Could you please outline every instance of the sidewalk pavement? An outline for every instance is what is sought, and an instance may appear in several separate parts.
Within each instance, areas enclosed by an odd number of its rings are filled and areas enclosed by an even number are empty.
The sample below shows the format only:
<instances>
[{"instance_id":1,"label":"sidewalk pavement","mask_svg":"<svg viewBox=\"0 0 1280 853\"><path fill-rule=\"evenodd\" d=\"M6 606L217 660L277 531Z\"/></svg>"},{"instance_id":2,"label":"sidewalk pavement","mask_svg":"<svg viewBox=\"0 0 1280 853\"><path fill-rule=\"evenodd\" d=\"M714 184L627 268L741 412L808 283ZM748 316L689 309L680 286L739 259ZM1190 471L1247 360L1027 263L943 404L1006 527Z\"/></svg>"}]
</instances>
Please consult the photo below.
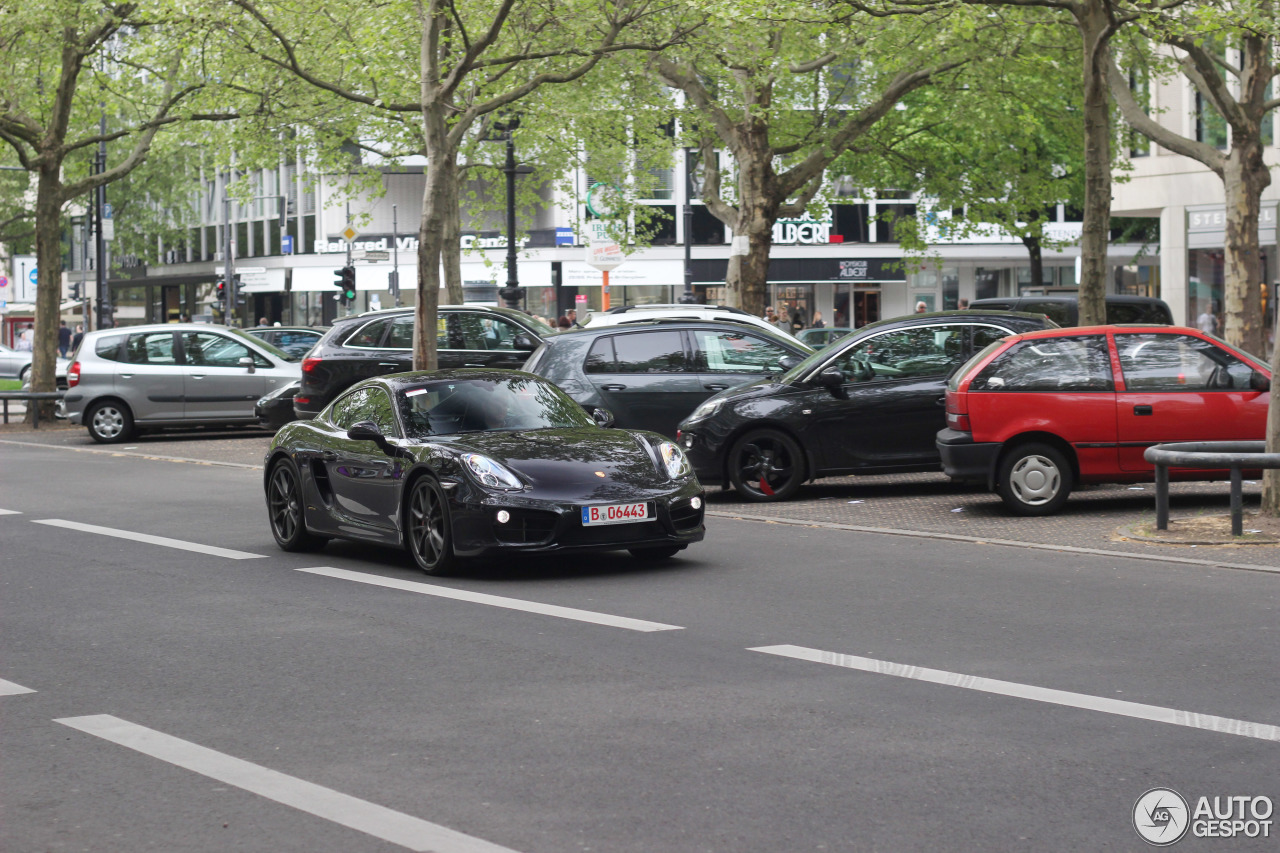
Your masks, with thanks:
<instances>
[{"instance_id":1,"label":"sidewalk pavement","mask_svg":"<svg viewBox=\"0 0 1280 853\"><path fill-rule=\"evenodd\" d=\"M1170 545L1125 538L1120 530L1155 520L1155 484L1086 486L1077 489L1060 513L1038 519L1009 515L996 494L954 484L941 473L823 479L804 486L796 500L779 503L749 503L730 490L708 489L707 512L711 516L902 534L948 537L992 543L1020 543L1048 549L1082 549L1225 565L1280 569L1280 545ZM91 440L84 429L60 424L34 431L22 425L0 428L0 453L12 452L15 442L59 446L73 450L260 467L271 436L258 430L213 430L163 433L141 436L123 445L99 445ZM1229 514L1228 482L1171 483L1171 519ZM1246 513L1258 510L1261 482L1245 481L1244 506Z\"/></svg>"}]
</instances>

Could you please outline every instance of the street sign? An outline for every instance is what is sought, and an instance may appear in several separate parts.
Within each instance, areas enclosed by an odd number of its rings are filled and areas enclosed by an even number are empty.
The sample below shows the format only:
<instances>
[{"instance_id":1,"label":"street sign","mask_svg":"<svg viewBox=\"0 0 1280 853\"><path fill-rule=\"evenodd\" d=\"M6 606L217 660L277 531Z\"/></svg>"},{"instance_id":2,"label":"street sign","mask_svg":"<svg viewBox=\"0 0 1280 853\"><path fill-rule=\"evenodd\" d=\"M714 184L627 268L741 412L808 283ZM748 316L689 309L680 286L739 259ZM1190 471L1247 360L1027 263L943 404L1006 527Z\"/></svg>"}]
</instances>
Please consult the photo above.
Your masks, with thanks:
<instances>
[{"instance_id":1,"label":"street sign","mask_svg":"<svg viewBox=\"0 0 1280 853\"><path fill-rule=\"evenodd\" d=\"M390 252L383 250L362 250L353 253L353 260L359 260L369 262L375 262L386 261L390 259Z\"/></svg>"},{"instance_id":2,"label":"street sign","mask_svg":"<svg viewBox=\"0 0 1280 853\"><path fill-rule=\"evenodd\" d=\"M586 263L595 268L606 272L620 266L625 260L621 245L609 233L608 223L596 220L587 223Z\"/></svg>"},{"instance_id":3,"label":"street sign","mask_svg":"<svg viewBox=\"0 0 1280 853\"><path fill-rule=\"evenodd\" d=\"M344 240L349 243L354 241L359 236L359 232L351 225L349 223L340 233Z\"/></svg>"},{"instance_id":4,"label":"street sign","mask_svg":"<svg viewBox=\"0 0 1280 853\"><path fill-rule=\"evenodd\" d=\"M282 243L282 254L287 255L293 254L294 239L292 235L285 235L281 237Z\"/></svg>"},{"instance_id":5,"label":"street sign","mask_svg":"<svg viewBox=\"0 0 1280 853\"><path fill-rule=\"evenodd\" d=\"M0 288L6 287L9 282L7 277L0 275Z\"/></svg>"}]
</instances>

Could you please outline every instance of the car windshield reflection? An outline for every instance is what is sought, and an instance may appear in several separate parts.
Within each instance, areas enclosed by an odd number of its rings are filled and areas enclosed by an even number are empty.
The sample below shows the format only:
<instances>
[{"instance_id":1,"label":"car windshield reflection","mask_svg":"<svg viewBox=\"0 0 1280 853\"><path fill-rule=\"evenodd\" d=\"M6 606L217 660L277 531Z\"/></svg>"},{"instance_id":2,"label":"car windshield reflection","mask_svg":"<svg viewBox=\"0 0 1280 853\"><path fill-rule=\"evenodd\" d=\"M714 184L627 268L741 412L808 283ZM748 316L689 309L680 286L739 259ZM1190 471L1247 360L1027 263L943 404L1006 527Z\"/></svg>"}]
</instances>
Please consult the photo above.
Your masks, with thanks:
<instances>
[{"instance_id":1,"label":"car windshield reflection","mask_svg":"<svg viewBox=\"0 0 1280 853\"><path fill-rule=\"evenodd\" d=\"M403 389L398 394L400 410L408 438L415 439L472 432L553 429L596 426L583 408L553 385L531 377L515 377L505 380L444 380L424 383Z\"/></svg>"}]
</instances>

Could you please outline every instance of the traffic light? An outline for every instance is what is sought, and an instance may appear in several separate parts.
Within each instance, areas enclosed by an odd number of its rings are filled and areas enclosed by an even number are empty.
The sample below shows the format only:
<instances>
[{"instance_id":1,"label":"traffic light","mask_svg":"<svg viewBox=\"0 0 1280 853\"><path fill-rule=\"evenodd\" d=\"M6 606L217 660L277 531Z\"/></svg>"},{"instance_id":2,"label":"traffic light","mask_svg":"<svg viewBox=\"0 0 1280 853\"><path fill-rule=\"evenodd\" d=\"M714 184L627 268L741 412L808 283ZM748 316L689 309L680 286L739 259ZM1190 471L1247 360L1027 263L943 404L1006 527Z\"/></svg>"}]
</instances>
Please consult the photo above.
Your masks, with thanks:
<instances>
[{"instance_id":1,"label":"traffic light","mask_svg":"<svg viewBox=\"0 0 1280 853\"><path fill-rule=\"evenodd\" d=\"M70 299L79 301L81 297L81 282L70 282Z\"/></svg>"},{"instance_id":2,"label":"traffic light","mask_svg":"<svg viewBox=\"0 0 1280 853\"><path fill-rule=\"evenodd\" d=\"M334 271L337 278L334 282L334 286L339 288L340 292L335 298L343 307L347 307L354 302L356 297L355 268L350 265Z\"/></svg>"},{"instance_id":3,"label":"traffic light","mask_svg":"<svg viewBox=\"0 0 1280 853\"><path fill-rule=\"evenodd\" d=\"M219 304L225 304L226 288L225 279L220 276L216 281L216 296Z\"/></svg>"},{"instance_id":4,"label":"traffic light","mask_svg":"<svg viewBox=\"0 0 1280 853\"><path fill-rule=\"evenodd\" d=\"M233 286L232 295L236 305L241 306L246 303L246 296L243 290L243 283L239 274L233 274Z\"/></svg>"}]
</instances>

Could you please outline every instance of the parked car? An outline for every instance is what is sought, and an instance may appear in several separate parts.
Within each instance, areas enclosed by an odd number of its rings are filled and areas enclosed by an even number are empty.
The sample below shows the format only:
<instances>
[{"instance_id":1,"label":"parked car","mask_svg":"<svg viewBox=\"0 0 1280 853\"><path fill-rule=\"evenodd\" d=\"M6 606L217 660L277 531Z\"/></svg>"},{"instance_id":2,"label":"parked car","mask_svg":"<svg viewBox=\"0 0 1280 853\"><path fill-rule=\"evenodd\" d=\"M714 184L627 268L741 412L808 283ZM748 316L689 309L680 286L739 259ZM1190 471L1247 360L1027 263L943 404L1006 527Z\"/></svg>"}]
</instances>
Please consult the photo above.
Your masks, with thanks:
<instances>
[{"instance_id":1,"label":"parked car","mask_svg":"<svg viewBox=\"0 0 1280 853\"><path fill-rule=\"evenodd\" d=\"M304 356L324 334L328 330L328 326L311 327L307 326L261 326L244 329L244 331L267 342L284 351L300 357Z\"/></svg>"},{"instance_id":2,"label":"parked car","mask_svg":"<svg viewBox=\"0 0 1280 853\"><path fill-rule=\"evenodd\" d=\"M237 329L205 324L158 324L100 330L86 333L68 373L68 390L63 402L65 414L72 424L85 424L92 439L105 444L126 441L142 428L221 425L256 425L255 403L269 391L299 378L299 359Z\"/></svg>"},{"instance_id":3,"label":"parked car","mask_svg":"<svg viewBox=\"0 0 1280 853\"><path fill-rule=\"evenodd\" d=\"M29 383L33 352L29 350L23 351L13 349L0 344L0 379L17 379L24 383L24 387ZM58 387L64 390L66 372L70 362L65 358L57 357L55 363L55 371Z\"/></svg>"},{"instance_id":4,"label":"parked car","mask_svg":"<svg viewBox=\"0 0 1280 853\"><path fill-rule=\"evenodd\" d=\"M771 329L720 321L650 320L645 322L602 326L567 332L545 342L529 360L524 369L551 380L586 409L604 408L611 412L621 427L652 430L674 438L678 423L713 393L783 370L782 359L789 358L788 365L807 358L814 351L793 338Z\"/></svg>"},{"instance_id":5,"label":"parked car","mask_svg":"<svg viewBox=\"0 0 1280 853\"><path fill-rule=\"evenodd\" d=\"M766 329L787 337L794 337L772 323L742 309L725 306L693 304L688 305L666 304L644 304L618 307L606 312L593 312L584 325L589 328L648 322L654 320L707 320L739 324Z\"/></svg>"},{"instance_id":6,"label":"parked car","mask_svg":"<svg viewBox=\"0 0 1280 853\"><path fill-rule=\"evenodd\" d=\"M310 419L350 386L368 377L411 370L415 308L396 308L339 318L302 361L302 384L293 402L297 419ZM478 305L457 305L438 308L438 368L484 367L508 369L520 369L533 350L557 331L524 312L504 308Z\"/></svg>"},{"instance_id":7,"label":"parked car","mask_svg":"<svg viewBox=\"0 0 1280 853\"><path fill-rule=\"evenodd\" d=\"M288 552L315 547L331 536L408 547L419 567L431 575L453 570L461 558L573 551L627 550L640 559L665 559L704 537L702 489L682 452L673 443L651 433L610 428L606 412L594 419L549 382L520 371L464 370L406 373L366 380L339 397L313 420L290 423L277 434L266 455L264 477L269 524L278 545Z\"/></svg>"},{"instance_id":8,"label":"parked car","mask_svg":"<svg viewBox=\"0 0 1280 853\"><path fill-rule=\"evenodd\" d=\"M824 327L822 328L808 328L797 333L796 337L802 342L815 349L822 349L856 330L846 327Z\"/></svg>"},{"instance_id":9,"label":"parked car","mask_svg":"<svg viewBox=\"0 0 1280 853\"><path fill-rule=\"evenodd\" d=\"M704 484L730 485L748 501L776 501L793 497L805 482L819 477L937 470L940 462L934 436L944 424L942 401L947 375L976 351L1011 334L1054 326L1044 315L970 310L910 315L866 325L778 376L766 377L709 398L679 425L678 438Z\"/></svg>"},{"instance_id":10,"label":"parked car","mask_svg":"<svg viewBox=\"0 0 1280 853\"><path fill-rule=\"evenodd\" d=\"M1078 326L1079 322L1078 309L1078 298L1074 296L1022 296L978 299L970 303L969 310L1009 310L1045 314L1059 326L1064 327ZM1173 318L1170 308L1163 300L1153 297L1114 295L1105 297L1107 324L1151 324L1172 325Z\"/></svg>"},{"instance_id":11,"label":"parked car","mask_svg":"<svg viewBox=\"0 0 1280 853\"><path fill-rule=\"evenodd\" d=\"M260 426L273 431L296 419L294 408L294 399L300 387L300 379L280 386L258 400L255 405L254 410Z\"/></svg>"},{"instance_id":12,"label":"parked car","mask_svg":"<svg viewBox=\"0 0 1280 853\"><path fill-rule=\"evenodd\" d=\"M1018 515L1046 515L1061 509L1075 485L1084 483L1153 481L1155 469L1143 457L1146 448L1161 442L1264 439L1271 377L1264 361L1195 330L1181 327L1104 326L1030 333L992 343L957 371L948 384L946 397L947 427L936 435L944 471L954 479L979 483L997 491L1007 507ZM1229 472L1170 469L1170 479L1222 479Z\"/></svg>"}]
</instances>

